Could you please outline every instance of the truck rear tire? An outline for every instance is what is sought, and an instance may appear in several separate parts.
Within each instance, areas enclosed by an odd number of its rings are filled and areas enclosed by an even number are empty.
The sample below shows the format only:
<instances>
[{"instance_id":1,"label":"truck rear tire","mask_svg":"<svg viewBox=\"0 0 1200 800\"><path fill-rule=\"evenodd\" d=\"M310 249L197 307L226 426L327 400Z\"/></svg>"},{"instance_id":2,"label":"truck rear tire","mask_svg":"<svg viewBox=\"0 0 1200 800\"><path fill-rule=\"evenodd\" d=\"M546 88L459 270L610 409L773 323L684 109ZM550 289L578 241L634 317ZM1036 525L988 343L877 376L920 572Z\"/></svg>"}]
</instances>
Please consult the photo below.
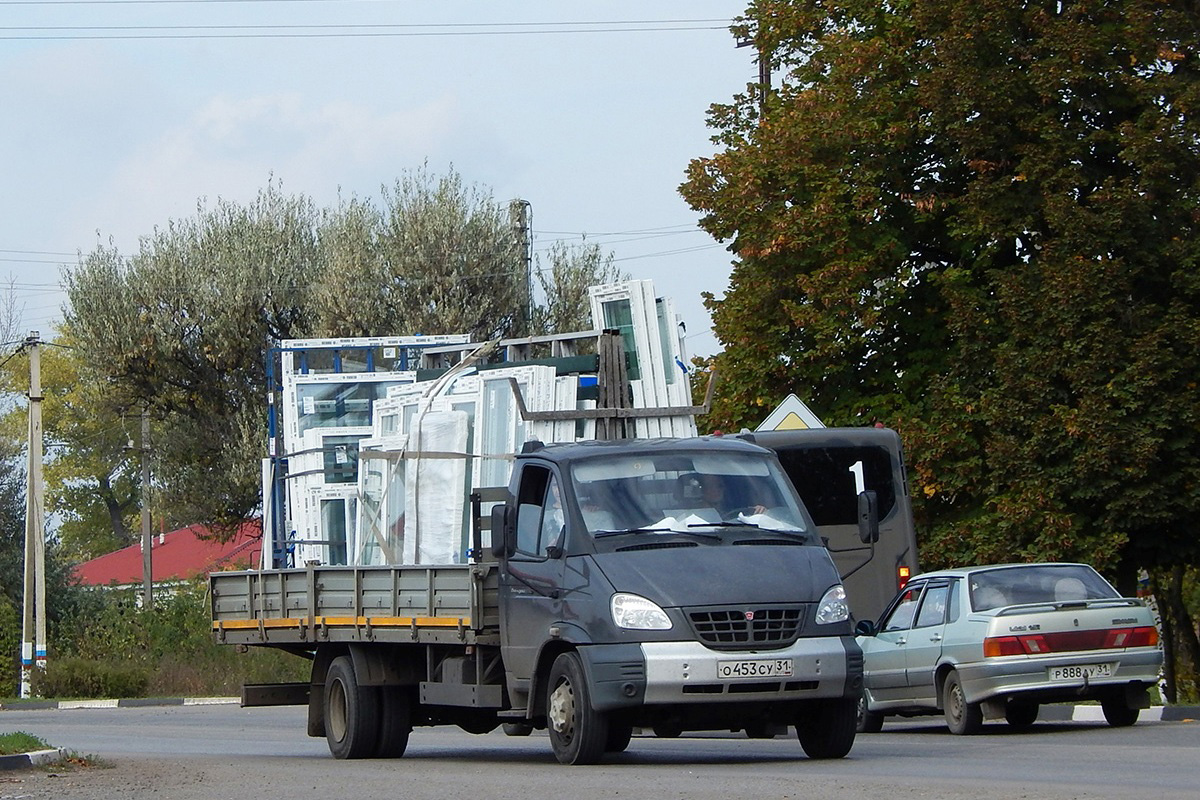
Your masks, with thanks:
<instances>
[{"instance_id":1,"label":"truck rear tire","mask_svg":"<svg viewBox=\"0 0 1200 800\"><path fill-rule=\"evenodd\" d=\"M379 731L376 756L380 758L398 758L404 755L412 728L410 702L406 687L394 686L379 687L380 707Z\"/></svg>"},{"instance_id":2,"label":"truck rear tire","mask_svg":"<svg viewBox=\"0 0 1200 800\"><path fill-rule=\"evenodd\" d=\"M604 754L608 740L609 727L607 715L591 708L590 692L579 656L574 652L566 652L559 655L553 663L547 681L546 708L549 738L556 758L562 764L581 765L598 763Z\"/></svg>"},{"instance_id":3,"label":"truck rear tire","mask_svg":"<svg viewBox=\"0 0 1200 800\"><path fill-rule=\"evenodd\" d=\"M809 702L806 708L807 713L796 720L797 737L806 755L813 759L828 759L841 758L848 754L853 745L857 730L857 700L853 698L831 698Z\"/></svg>"},{"instance_id":4,"label":"truck rear tire","mask_svg":"<svg viewBox=\"0 0 1200 800\"><path fill-rule=\"evenodd\" d=\"M325 678L324 697L325 732L330 751L337 759L354 759L371 757L376 754L379 729L379 696L376 687L362 687L357 682L351 658L347 656L339 656L332 662Z\"/></svg>"}]
</instances>

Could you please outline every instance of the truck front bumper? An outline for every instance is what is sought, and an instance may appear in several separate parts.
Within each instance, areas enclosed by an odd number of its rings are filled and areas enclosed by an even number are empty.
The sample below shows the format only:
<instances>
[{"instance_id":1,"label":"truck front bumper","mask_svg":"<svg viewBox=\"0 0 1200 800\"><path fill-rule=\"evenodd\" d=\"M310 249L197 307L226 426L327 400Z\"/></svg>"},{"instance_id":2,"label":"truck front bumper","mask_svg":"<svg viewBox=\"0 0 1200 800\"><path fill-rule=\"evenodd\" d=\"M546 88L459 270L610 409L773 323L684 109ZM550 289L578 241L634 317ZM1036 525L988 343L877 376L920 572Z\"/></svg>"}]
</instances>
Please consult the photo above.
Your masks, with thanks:
<instances>
[{"instance_id":1,"label":"truck front bumper","mask_svg":"<svg viewBox=\"0 0 1200 800\"><path fill-rule=\"evenodd\" d=\"M635 645L592 645L580 649L593 689L593 704L598 711L639 705L733 703L754 701L857 697L862 685L862 652L852 636L801 638L787 648L776 650L738 651L714 651L697 642L646 642ZM763 668L745 665L782 664L790 665L790 674L735 674L739 671L753 673Z\"/></svg>"}]
</instances>

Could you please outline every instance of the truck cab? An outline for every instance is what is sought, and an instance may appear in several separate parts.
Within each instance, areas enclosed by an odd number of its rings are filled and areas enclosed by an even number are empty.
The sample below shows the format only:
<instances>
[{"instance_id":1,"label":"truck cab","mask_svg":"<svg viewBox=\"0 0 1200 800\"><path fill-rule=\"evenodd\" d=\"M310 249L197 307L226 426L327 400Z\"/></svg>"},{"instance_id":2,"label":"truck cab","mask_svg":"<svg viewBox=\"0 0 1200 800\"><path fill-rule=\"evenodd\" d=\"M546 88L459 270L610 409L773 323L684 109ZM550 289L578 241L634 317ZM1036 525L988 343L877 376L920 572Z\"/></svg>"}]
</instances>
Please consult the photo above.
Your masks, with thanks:
<instances>
[{"instance_id":1,"label":"truck cab","mask_svg":"<svg viewBox=\"0 0 1200 800\"><path fill-rule=\"evenodd\" d=\"M507 502L492 511L492 552L499 565L500 641L510 719L548 729L557 758L565 763L591 763L627 740L635 726L670 735L686 730L744 729L751 735L794 724L805 752L814 757L841 757L853 744L856 700L861 689L861 652L854 640L845 593L837 570L812 521L772 451L729 437L540 445L532 442L516 460Z\"/></svg>"}]
</instances>

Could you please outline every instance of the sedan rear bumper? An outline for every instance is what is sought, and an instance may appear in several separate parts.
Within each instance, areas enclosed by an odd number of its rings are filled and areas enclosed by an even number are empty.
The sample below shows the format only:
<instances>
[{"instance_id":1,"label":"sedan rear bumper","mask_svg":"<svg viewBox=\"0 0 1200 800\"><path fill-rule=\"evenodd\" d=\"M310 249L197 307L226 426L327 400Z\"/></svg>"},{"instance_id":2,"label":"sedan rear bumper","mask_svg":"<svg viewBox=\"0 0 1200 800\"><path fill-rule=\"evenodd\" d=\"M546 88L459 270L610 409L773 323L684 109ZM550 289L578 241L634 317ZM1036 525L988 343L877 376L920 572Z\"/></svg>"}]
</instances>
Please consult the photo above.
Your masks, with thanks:
<instances>
[{"instance_id":1,"label":"sedan rear bumper","mask_svg":"<svg viewBox=\"0 0 1200 800\"><path fill-rule=\"evenodd\" d=\"M966 702L977 703L997 697L1021 693L1037 694L1045 702L1094 697L1114 688L1135 683L1151 685L1158 681L1162 662L1162 651L1155 647L1112 651L1096 650L1067 655L998 657L972 663L957 665ZM1050 680L1050 669L1054 667L1102 664L1115 664L1112 676L1056 681Z\"/></svg>"}]
</instances>

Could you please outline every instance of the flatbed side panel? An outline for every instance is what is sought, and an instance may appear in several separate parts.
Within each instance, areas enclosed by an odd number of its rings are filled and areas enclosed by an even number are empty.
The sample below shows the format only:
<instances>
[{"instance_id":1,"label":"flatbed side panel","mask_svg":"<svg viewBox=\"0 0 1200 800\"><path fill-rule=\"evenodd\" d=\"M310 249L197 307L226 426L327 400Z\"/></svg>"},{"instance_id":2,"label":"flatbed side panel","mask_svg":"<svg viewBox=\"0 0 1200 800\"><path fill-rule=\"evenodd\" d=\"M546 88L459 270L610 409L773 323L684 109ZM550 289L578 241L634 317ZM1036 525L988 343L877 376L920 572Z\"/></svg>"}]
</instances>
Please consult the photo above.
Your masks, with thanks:
<instances>
[{"instance_id":1,"label":"flatbed side panel","mask_svg":"<svg viewBox=\"0 0 1200 800\"><path fill-rule=\"evenodd\" d=\"M213 630L218 641L242 644L315 644L322 641L368 641L488 643L498 632L498 573L486 565L404 566L376 567L316 567L305 569L213 573L211 577Z\"/></svg>"}]
</instances>

